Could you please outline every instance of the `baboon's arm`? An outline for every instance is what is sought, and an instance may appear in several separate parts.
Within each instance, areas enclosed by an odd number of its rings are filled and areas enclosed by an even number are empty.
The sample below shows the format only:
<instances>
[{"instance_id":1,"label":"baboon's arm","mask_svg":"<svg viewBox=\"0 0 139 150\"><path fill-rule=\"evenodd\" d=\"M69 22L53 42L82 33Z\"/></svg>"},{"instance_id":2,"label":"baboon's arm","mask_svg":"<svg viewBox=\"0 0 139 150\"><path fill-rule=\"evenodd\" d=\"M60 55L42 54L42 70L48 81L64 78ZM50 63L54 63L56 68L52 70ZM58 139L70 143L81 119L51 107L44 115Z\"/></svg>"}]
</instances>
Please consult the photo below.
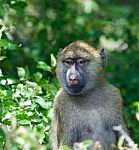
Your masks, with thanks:
<instances>
[{"instance_id":1,"label":"baboon's arm","mask_svg":"<svg viewBox=\"0 0 139 150\"><path fill-rule=\"evenodd\" d=\"M60 131L59 126L59 116L57 107L55 104L53 111L53 117L51 127L51 136L52 150L58 150L59 146L60 136L60 134L59 136L60 133L59 129Z\"/></svg>"}]
</instances>

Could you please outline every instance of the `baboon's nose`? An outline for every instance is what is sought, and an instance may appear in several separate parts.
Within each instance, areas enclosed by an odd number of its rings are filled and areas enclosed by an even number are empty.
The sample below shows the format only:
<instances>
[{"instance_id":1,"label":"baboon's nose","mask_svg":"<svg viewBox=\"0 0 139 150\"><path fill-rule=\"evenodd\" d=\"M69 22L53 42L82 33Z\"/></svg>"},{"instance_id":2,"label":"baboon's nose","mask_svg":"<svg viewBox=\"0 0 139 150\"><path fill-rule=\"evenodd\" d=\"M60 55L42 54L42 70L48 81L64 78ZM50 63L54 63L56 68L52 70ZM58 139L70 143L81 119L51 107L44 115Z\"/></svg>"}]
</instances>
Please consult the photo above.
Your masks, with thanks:
<instances>
[{"instance_id":1,"label":"baboon's nose","mask_svg":"<svg viewBox=\"0 0 139 150\"><path fill-rule=\"evenodd\" d=\"M70 85L76 85L80 82L79 81L76 74L71 74L69 78L69 81Z\"/></svg>"}]
</instances>

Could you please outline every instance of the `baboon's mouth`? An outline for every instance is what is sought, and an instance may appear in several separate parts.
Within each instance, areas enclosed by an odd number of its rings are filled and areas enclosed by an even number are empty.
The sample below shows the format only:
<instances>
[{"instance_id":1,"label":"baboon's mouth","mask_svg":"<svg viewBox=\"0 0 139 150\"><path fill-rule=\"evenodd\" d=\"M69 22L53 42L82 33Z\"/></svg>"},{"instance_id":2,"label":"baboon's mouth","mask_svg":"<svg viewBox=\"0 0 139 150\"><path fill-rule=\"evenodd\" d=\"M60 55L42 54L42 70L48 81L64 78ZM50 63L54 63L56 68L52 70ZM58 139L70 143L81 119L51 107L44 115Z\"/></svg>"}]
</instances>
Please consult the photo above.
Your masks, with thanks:
<instances>
[{"instance_id":1,"label":"baboon's mouth","mask_svg":"<svg viewBox=\"0 0 139 150\"><path fill-rule=\"evenodd\" d=\"M68 86L68 90L69 90L71 94L77 94L81 93L84 87L84 85L73 85L75 86L71 85L73 86Z\"/></svg>"}]
</instances>

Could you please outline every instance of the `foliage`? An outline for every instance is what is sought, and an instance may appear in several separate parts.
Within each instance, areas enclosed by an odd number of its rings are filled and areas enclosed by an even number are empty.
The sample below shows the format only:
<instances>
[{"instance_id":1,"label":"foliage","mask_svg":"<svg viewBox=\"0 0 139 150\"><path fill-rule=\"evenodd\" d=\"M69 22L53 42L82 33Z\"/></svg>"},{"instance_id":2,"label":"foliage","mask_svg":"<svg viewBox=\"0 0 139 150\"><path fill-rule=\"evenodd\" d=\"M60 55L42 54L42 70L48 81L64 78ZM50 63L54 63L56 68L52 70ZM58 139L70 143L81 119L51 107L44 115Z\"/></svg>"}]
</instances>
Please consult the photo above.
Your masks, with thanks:
<instances>
[{"instance_id":1,"label":"foliage","mask_svg":"<svg viewBox=\"0 0 139 150\"><path fill-rule=\"evenodd\" d=\"M18 74L19 78L17 79L10 78L6 78L2 74L0 83L1 91L0 89L1 101L0 105L1 107L1 112L0 114L1 122L6 125L9 130L11 130L11 134L13 143L13 147L8 148L10 149L14 149L18 147L17 143L26 146L28 143L25 145L23 141L23 139L24 139L26 143L26 140L28 136L33 138L32 140L34 139L33 135L31 136L29 132L30 131L32 130L38 139L38 142L41 144L45 142L47 143L46 147L50 146L48 144L48 132L50 124L51 111L52 103L52 98L54 97L56 89L56 86L54 81L50 84L48 80L44 79L41 72L37 72L33 74L32 73L32 77L29 77L24 69L24 68L19 67L18 70ZM22 126L16 131L16 128L14 129L11 128L11 124L14 126ZM46 64L41 62L42 66L44 67L40 68L45 70L46 66L49 67ZM14 116L17 120L17 123L13 122L14 123L11 122ZM1 143L1 147L3 142L3 147L5 143L4 141ZM3 140L2 136L0 140ZM30 139L30 143L33 144L31 141ZM40 67L38 64L38 68ZM23 137L27 137L25 139ZM23 128L26 127L27 129ZM40 62L37 63L40 64Z\"/></svg>"},{"instance_id":2,"label":"foliage","mask_svg":"<svg viewBox=\"0 0 139 150\"><path fill-rule=\"evenodd\" d=\"M73 148L73 150L87 150L88 147L92 145L93 142L90 140L86 140L80 143L74 143ZM61 150L72 150L70 147L66 146L62 146L58 149Z\"/></svg>"},{"instance_id":3,"label":"foliage","mask_svg":"<svg viewBox=\"0 0 139 150\"><path fill-rule=\"evenodd\" d=\"M51 110L54 96L57 90L57 82L55 78L54 68L56 64L55 57L59 49L64 47L69 43L75 40L84 40L98 48L103 47L105 48L109 58L108 65L106 69L108 80L121 89L122 97L123 95L126 116L131 135L137 144L139 140L139 68L139 25L138 10L139 4L137 0L132 1L108 0L62 0L58 1L54 0L28 0L0 0L0 123L2 127L0 130L0 148L7 147L5 140L10 141L11 145L10 149L22 149L27 136L30 140L36 141L36 147L29 149L37 149L43 144L46 149L49 149L49 144L48 139L49 135L48 131L50 126L51 119ZM13 137L12 141L8 140L12 135ZM25 134L21 134L23 130Z\"/></svg>"}]
</instances>

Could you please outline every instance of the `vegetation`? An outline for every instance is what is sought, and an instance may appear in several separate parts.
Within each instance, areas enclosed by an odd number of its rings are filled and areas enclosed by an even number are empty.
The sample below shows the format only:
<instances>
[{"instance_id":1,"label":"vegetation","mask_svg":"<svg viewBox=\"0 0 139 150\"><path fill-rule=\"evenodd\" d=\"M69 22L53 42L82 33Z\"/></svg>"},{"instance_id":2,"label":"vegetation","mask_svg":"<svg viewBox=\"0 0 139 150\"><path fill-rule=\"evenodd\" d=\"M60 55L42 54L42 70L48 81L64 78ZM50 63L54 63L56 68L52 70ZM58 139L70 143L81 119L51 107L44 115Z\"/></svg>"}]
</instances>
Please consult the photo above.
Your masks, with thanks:
<instances>
[{"instance_id":1,"label":"vegetation","mask_svg":"<svg viewBox=\"0 0 139 150\"><path fill-rule=\"evenodd\" d=\"M0 0L0 126L0 149L16 150L21 149L29 150L33 149L45 149L49 150L49 130L51 119L51 110L54 96L58 88L58 84L56 79L54 70L56 64L55 57L60 48L64 47L69 43L76 40L84 40L98 48L103 47L106 49L109 59L106 71L108 80L120 89L124 100L124 107L130 134L134 141L139 144L139 29L139 21L138 12L139 4L137 0L132 1L110 0L50 0Z\"/></svg>"}]
</instances>

